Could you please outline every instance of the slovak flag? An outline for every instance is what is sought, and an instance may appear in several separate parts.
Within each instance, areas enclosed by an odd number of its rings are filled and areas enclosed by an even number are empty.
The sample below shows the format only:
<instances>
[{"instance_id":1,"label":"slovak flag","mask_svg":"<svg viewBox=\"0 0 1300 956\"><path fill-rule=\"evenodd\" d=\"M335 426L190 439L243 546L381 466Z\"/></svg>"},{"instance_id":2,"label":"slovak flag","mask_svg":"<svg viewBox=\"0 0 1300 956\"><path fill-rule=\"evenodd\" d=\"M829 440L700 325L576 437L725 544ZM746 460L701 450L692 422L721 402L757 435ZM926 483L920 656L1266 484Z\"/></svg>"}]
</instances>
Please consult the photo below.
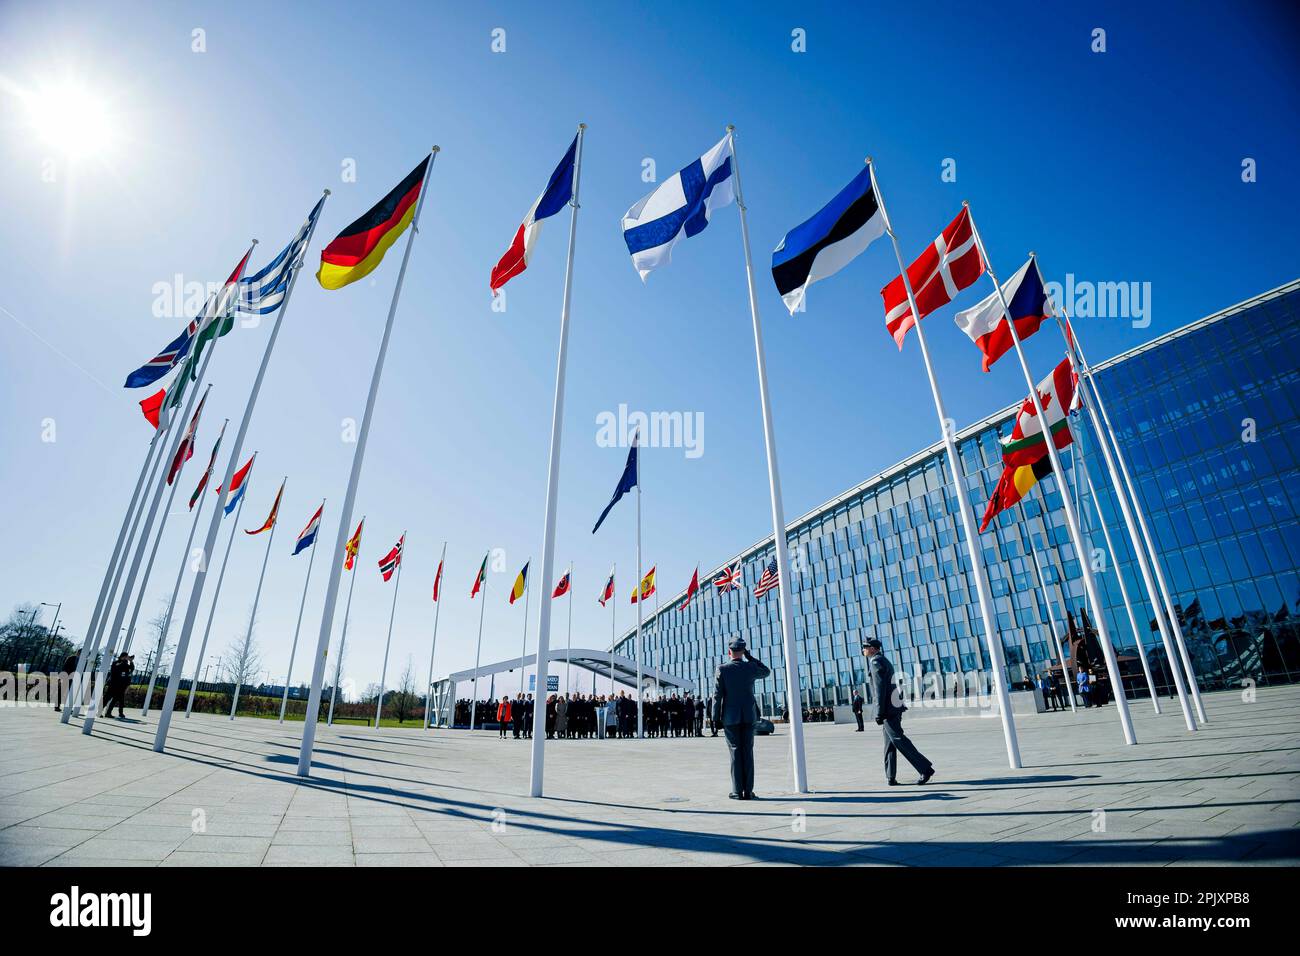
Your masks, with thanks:
<instances>
[{"instance_id":1,"label":"slovak flag","mask_svg":"<svg viewBox=\"0 0 1300 956\"><path fill-rule=\"evenodd\" d=\"M615 590L615 574L612 568L610 575L599 599L598 600L602 607L614 596Z\"/></svg>"},{"instance_id":2,"label":"slovak flag","mask_svg":"<svg viewBox=\"0 0 1300 956\"><path fill-rule=\"evenodd\" d=\"M533 204L515 234L510 246L491 272L490 287L494 296L511 279L526 269L543 220L560 212L572 200L578 139L576 135L563 159L553 172L544 191Z\"/></svg>"},{"instance_id":3,"label":"slovak flag","mask_svg":"<svg viewBox=\"0 0 1300 956\"><path fill-rule=\"evenodd\" d=\"M298 537L293 554L296 555L307 548L312 546L316 539L323 512L323 502Z\"/></svg>"},{"instance_id":4,"label":"slovak flag","mask_svg":"<svg viewBox=\"0 0 1300 956\"><path fill-rule=\"evenodd\" d=\"M558 598L570 592L571 586L571 571L567 571L555 588L553 594L553 598Z\"/></svg>"}]
</instances>

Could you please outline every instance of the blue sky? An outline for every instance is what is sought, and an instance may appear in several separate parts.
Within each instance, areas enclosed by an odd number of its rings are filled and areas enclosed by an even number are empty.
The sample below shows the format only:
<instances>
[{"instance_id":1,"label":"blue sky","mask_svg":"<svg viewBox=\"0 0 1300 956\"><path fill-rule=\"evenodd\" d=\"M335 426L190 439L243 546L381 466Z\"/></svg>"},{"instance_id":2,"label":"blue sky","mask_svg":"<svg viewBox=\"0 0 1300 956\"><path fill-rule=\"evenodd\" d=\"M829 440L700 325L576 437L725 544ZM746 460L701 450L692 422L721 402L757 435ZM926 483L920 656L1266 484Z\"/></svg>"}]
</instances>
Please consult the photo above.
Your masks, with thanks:
<instances>
[{"instance_id":1,"label":"blue sky","mask_svg":"<svg viewBox=\"0 0 1300 956\"><path fill-rule=\"evenodd\" d=\"M153 316L156 282L221 280L254 236L260 263L280 249L325 186L332 190L312 253L402 178L434 142L441 146L399 313L357 504L367 521L346 669L360 686L377 679L391 594L374 561L409 530L389 681L411 654L422 681L435 609L428 594L439 548L450 542L437 670L471 665L479 610L467 592L485 549L504 548L509 571L491 580L483 659L517 654L523 618L504 598L518 565L538 559L567 217L547 222L529 270L509 285L506 312L492 312L487 277L581 121L586 123L556 561L575 564L574 645L606 645L610 618L594 601L611 563L619 563L619 625L632 621L633 509L620 505L596 537L589 530L619 475L625 452L597 445L597 415L620 407L703 414L703 455L649 448L643 455L645 550L667 596L684 586L697 561L710 568L772 531L737 210L726 208L643 286L629 263L617 222L643 193L642 160L654 159L660 181L713 145L733 122L750 215L787 514L795 517L938 437L915 339L899 354L885 333L879 291L897 270L884 241L811 293L806 314L786 316L767 270L771 248L875 157L889 209L909 260L970 200L998 273L1009 276L1033 248L1049 279L1151 283L1150 325L1112 317L1078 321L1091 358L1102 359L1296 276L1294 212L1299 204L1295 16L1267 3L1233 10L1184 3L1176 16L1106 3L1052 11L1035 4L844 9L844 4L372 4L248 5L16 2L0 7L1 233L0 418L7 549L0 610L22 601L61 601L71 633L82 634L149 435L123 377L171 338L185 319ZM307 562L291 543L322 497L329 499L303 633L314 641L324 590L324 543L332 543L353 447L341 440L343 419L359 417L398 262L393 255L366 282L332 293L304 280L293 299L246 446L261 451L243 525L260 523L282 474L289 479L258 623L268 677L281 680ZM105 99L114 129L104 150L71 166L35 136L16 95L70 74ZM1024 396L1019 369L1008 359L986 375L946 309L927 319L928 338L952 416L965 425ZM210 407L179 498L188 497L222 418L239 418L267 327L225 338L212 364ZM224 651L247 619L263 541L239 536L209 650ZM189 524L179 513L169 520L145 615L169 592ZM1040 377L1062 352L1048 329L1027 344ZM957 301L968 306L990 291L985 279ZM1242 183L1244 158L1257 161L1258 182ZM1090 51L1096 27L1106 29L1106 53ZM806 53L792 51L792 30L806 30ZM491 51L493 29L505 30L505 53ZM206 52L192 52L193 30L204 30ZM957 182L940 178L951 158Z\"/></svg>"}]
</instances>

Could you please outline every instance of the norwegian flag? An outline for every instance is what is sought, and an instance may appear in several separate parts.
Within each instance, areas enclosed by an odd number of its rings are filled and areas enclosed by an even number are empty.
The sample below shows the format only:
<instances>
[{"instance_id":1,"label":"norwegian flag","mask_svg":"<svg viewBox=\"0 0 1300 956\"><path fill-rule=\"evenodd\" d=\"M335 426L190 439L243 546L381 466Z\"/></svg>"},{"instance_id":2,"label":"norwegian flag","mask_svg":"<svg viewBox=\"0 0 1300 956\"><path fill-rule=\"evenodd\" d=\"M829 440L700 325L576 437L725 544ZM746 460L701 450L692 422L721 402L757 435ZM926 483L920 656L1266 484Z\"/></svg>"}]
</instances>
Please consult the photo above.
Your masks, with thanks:
<instances>
[{"instance_id":1,"label":"norwegian flag","mask_svg":"<svg viewBox=\"0 0 1300 956\"><path fill-rule=\"evenodd\" d=\"M389 581L395 571L400 565L404 542L404 533L392 550L379 560L378 565L385 582Z\"/></svg>"},{"instance_id":2,"label":"norwegian flag","mask_svg":"<svg viewBox=\"0 0 1300 956\"><path fill-rule=\"evenodd\" d=\"M770 591L778 587L779 581L776 558L774 557L764 569L761 576L754 589L754 596L758 598L763 596Z\"/></svg>"},{"instance_id":3,"label":"norwegian flag","mask_svg":"<svg viewBox=\"0 0 1300 956\"><path fill-rule=\"evenodd\" d=\"M571 588L571 571L567 571L555 588L552 597L558 598L569 593Z\"/></svg>"},{"instance_id":4,"label":"norwegian flag","mask_svg":"<svg viewBox=\"0 0 1300 956\"><path fill-rule=\"evenodd\" d=\"M908 268L907 272L917 305L923 318L951 301L959 291L972 285L986 269L976 244L968 208L964 206L961 212ZM887 329L901 351L907 332L916 324L908 301L902 276L898 276L882 289Z\"/></svg>"},{"instance_id":5,"label":"norwegian flag","mask_svg":"<svg viewBox=\"0 0 1300 956\"><path fill-rule=\"evenodd\" d=\"M612 568L610 575L598 601L602 607L614 596L615 588L615 574Z\"/></svg>"},{"instance_id":6,"label":"norwegian flag","mask_svg":"<svg viewBox=\"0 0 1300 956\"><path fill-rule=\"evenodd\" d=\"M718 593L724 593L731 590L737 590L741 587L742 573L741 561L737 561L733 567L724 567L711 582Z\"/></svg>"}]
</instances>

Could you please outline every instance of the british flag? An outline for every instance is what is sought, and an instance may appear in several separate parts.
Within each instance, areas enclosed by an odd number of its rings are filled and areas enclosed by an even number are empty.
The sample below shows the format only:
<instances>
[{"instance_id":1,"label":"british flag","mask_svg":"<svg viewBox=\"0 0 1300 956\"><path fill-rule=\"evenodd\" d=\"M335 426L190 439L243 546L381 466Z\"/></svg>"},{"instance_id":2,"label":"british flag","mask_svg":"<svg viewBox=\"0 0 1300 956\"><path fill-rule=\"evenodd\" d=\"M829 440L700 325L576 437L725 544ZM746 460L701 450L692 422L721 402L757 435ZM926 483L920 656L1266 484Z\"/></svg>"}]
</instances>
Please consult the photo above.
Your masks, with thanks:
<instances>
[{"instance_id":1,"label":"british flag","mask_svg":"<svg viewBox=\"0 0 1300 956\"><path fill-rule=\"evenodd\" d=\"M754 596L758 598L777 588L779 583L779 579L776 560L774 556L763 571L754 589Z\"/></svg>"},{"instance_id":2,"label":"british flag","mask_svg":"<svg viewBox=\"0 0 1300 956\"><path fill-rule=\"evenodd\" d=\"M732 590L737 590L741 587L742 569L741 561L737 561L733 566L723 568L715 577L711 583L719 594Z\"/></svg>"}]
</instances>

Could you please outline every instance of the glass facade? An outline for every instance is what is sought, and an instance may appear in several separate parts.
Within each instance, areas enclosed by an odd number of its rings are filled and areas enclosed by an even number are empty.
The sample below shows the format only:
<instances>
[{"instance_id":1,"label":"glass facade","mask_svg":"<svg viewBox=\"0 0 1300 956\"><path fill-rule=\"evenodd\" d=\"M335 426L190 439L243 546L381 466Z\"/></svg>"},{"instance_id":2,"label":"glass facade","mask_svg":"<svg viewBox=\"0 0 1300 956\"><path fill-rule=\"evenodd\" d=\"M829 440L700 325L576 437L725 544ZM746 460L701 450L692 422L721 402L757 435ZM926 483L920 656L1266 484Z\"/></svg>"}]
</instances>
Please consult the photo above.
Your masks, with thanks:
<instances>
[{"instance_id":1,"label":"glass facade","mask_svg":"<svg viewBox=\"0 0 1300 956\"><path fill-rule=\"evenodd\" d=\"M1097 380L1145 510L1202 689L1300 678L1300 284L1294 282L1096 366ZM990 665L967 549L942 445L935 444L789 525L793 622L801 659L800 694L807 705L844 704L865 675L859 645L868 635L879 638L898 669L913 675L986 673ZM1068 611L1078 618L1085 602L1078 554L1070 542L1061 501L1063 488L1079 505L1087 549L1104 595L1107 625L1120 655L1130 696L1146 694L1134 635L1116 577L1123 575L1152 670L1163 693L1169 679L1165 657L1095 435L1082 418L1075 418L1076 443L1063 453L1064 481L1050 474L979 536L1010 680L1018 683L1056 659L1047 606L1063 635ZM752 589L773 552L771 537L741 554L744 587L719 596L708 586L684 611L666 610L642 624L645 659L707 692L727 639L740 634L774 670L762 688L765 712L779 712L786 685L776 590L756 600ZM999 436L1011 428L1015 405L959 433L958 444L977 519L1001 473ZM1099 504L1117 553L1107 553L1098 517ZM634 631L618 641L618 652L634 656ZM1094 502L1085 473L1099 494Z\"/></svg>"}]
</instances>

